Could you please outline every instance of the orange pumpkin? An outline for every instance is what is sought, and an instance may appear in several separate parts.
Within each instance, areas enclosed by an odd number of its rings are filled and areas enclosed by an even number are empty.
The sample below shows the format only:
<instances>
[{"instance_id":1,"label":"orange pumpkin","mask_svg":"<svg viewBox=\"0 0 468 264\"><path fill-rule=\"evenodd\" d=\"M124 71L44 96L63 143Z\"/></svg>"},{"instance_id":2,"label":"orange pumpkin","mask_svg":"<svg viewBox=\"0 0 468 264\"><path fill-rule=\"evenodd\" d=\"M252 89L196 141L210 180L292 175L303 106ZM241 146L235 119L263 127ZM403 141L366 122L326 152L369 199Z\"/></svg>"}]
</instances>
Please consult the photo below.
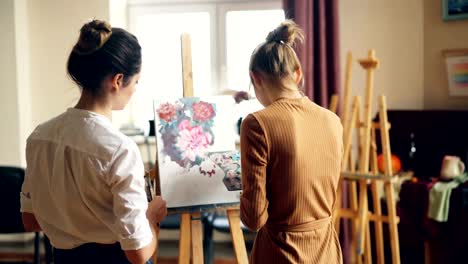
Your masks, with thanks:
<instances>
[{"instance_id":1,"label":"orange pumpkin","mask_svg":"<svg viewBox=\"0 0 468 264\"><path fill-rule=\"evenodd\" d=\"M402 166L401 165L401 161L398 156L397 156L393 154L391 155L391 159L393 171L394 174L400 172ZM384 162L384 158L383 154L379 154L377 160L378 164L378 168L381 173L384 173L385 167Z\"/></svg>"}]
</instances>

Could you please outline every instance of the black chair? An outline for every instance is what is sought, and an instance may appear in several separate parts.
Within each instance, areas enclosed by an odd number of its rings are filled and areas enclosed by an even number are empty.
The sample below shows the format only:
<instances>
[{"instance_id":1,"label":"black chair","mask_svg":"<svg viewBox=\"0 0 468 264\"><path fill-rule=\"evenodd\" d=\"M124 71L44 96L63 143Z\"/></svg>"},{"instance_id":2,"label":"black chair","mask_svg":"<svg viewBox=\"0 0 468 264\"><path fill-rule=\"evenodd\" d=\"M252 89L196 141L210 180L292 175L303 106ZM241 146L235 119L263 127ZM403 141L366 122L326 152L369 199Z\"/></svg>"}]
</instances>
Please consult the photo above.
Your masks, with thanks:
<instances>
[{"instance_id":1,"label":"black chair","mask_svg":"<svg viewBox=\"0 0 468 264\"><path fill-rule=\"evenodd\" d=\"M179 229L180 227L180 215L178 214L174 214L172 215L168 215L160 224L160 228L163 229Z\"/></svg>"},{"instance_id":2,"label":"black chair","mask_svg":"<svg viewBox=\"0 0 468 264\"><path fill-rule=\"evenodd\" d=\"M24 179L25 173L24 169L16 167L10 167L0 166L0 207L2 211L2 217L0 217L0 234L25 233L22 221L20 209L20 192ZM40 264L40 236L39 232L35 232L34 245L34 263ZM51 258L51 246L49 240L44 236L44 244L46 251L46 262L50 264Z\"/></svg>"}]
</instances>

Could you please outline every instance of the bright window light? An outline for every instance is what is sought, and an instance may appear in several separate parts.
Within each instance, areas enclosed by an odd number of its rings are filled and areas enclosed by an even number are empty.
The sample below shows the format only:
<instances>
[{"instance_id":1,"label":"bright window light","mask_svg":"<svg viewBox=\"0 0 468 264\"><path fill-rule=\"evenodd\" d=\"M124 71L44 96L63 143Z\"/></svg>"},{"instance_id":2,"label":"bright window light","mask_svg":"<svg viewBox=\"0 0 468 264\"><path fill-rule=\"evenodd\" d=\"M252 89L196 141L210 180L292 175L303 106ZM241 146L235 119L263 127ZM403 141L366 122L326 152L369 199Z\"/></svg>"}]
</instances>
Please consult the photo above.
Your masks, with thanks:
<instances>
[{"instance_id":1,"label":"bright window light","mask_svg":"<svg viewBox=\"0 0 468 264\"><path fill-rule=\"evenodd\" d=\"M182 83L181 42L180 37L182 33L189 33L191 38L192 60L192 64L194 80L194 91L195 95L211 93L210 16L209 12L188 12L186 13L163 13L145 14L141 15L136 18L135 33L142 47L142 55L143 59L141 77L138 87L133 99L132 111L136 113L145 113L145 116L141 116L141 119L148 120L153 118L151 108L153 99L182 97L183 88Z\"/></svg>"},{"instance_id":2,"label":"bright window light","mask_svg":"<svg viewBox=\"0 0 468 264\"><path fill-rule=\"evenodd\" d=\"M279 25L285 18L284 11L280 9L276 10L257 10L235 11L226 12L226 40L227 70L227 88L231 90L247 90L250 82L248 71L250 57L253 51L260 43L264 41L268 33Z\"/></svg>"},{"instance_id":3,"label":"bright window light","mask_svg":"<svg viewBox=\"0 0 468 264\"><path fill-rule=\"evenodd\" d=\"M280 0L265 0L239 1L235 0L209 1L186 0L190 5L183 5L170 1L154 1L149 4L140 4L136 1L129 5L129 22L128 27L132 33L136 35L142 47L143 62L141 76L136 92L133 96L131 103L123 113L115 114L114 123L124 126L136 126L142 128L148 128L148 120L154 119L154 113L152 105L154 99L179 98L183 96L181 52L181 42L180 37L182 33L189 33L191 40L193 83L195 96L210 96L218 94L229 94L233 91L247 91L249 87L248 64L252 52L266 37L269 32L275 28L285 19Z\"/></svg>"}]
</instances>

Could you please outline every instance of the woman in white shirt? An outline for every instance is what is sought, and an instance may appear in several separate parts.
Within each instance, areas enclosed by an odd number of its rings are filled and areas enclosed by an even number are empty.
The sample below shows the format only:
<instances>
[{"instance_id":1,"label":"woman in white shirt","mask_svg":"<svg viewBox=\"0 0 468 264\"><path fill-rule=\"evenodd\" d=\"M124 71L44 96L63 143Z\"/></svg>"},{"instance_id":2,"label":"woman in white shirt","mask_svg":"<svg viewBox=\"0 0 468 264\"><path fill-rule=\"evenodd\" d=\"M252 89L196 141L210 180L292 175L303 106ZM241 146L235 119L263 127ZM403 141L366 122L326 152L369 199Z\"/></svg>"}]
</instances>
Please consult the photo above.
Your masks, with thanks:
<instances>
[{"instance_id":1,"label":"woman in white shirt","mask_svg":"<svg viewBox=\"0 0 468 264\"><path fill-rule=\"evenodd\" d=\"M114 264L127 263L145 263L153 255L156 245L156 231L160 221L167 215L166 202L159 196L148 204L145 189L143 162L136 144L111 125L111 111L124 109L130 99L140 76L141 62L141 48L135 36L120 28L112 28L107 22L94 20L81 27L80 36L69 57L67 67L68 73L81 89L81 96L77 105L58 116L38 126L28 139L26 148L27 168L21 194L21 210L26 231L42 230L49 238L54 248L55 263L110 263Z\"/></svg>"}]
</instances>

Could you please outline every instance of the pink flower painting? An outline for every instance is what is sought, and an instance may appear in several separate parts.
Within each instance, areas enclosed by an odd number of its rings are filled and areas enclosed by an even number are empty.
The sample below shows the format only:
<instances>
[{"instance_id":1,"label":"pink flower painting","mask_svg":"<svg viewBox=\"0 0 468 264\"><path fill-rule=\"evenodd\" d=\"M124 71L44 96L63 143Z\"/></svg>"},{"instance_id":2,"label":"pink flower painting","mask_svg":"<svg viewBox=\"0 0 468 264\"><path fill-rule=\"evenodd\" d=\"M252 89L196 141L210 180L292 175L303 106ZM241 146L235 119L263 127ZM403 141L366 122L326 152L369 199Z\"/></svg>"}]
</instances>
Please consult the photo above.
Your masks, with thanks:
<instances>
[{"instance_id":1,"label":"pink flower painting","mask_svg":"<svg viewBox=\"0 0 468 264\"><path fill-rule=\"evenodd\" d=\"M175 119L176 115L177 108L176 107L174 104L166 103L162 103L159 108L156 110L160 119L164 120L166 122L170 122Z\"/></svg>"},{"instance_id":2,"label":"pink flower painting","mask_svg":"<svg viewBox=\"0 0 468 264\"><path fill-rule=\"evenodd\" d=\"M204 133L202 126L191 126L189 120L183 120L179 125L179 136L178 141L176 145L181 151L182 158L186 158L194 163L196 157L203 157L206 151L210 145L212 141L212 136L208 133Z\"/></svg>"},{"instance_id":3,"label":"pink flower painting","mask_svg":"<svg viewBox=\"0 0 468 264\"><path fill-rule=\"evenodd\" d=\"M241 188L240 165L238 152L234 152L235 132L234 128L235 118L231 119L233 110L234 102L229 96L211 96L206 98L192 97L186 97L167 101L154 101L155 132L157 153L157 161L160 191L164 195L168 208L213 208L213 205L224 204L234 205L239 203Z\"/></svg>"},{"instance_id":4,"label":"pink flower painting","mask_svg":"<svg viewBox=\"0 0 468 264\"><path fill-rule=\"evenodd\" d=\"M215 113L212 104L204 102L200 101L202 102L195 103L192 105L193 109L193 119L196 121L203 122L208 121L213 118Z\"/></svg>"},{"instance_id":5,"label":"pink flower painting","mask_svg":"<svg viewBox=\"0 0 468 264\"><path fill-rule=\"evenodd\" d=\"M212 129L214 125L214 119L216 115L216 109L214 104L202 101L197 98L182 98L173 103L166 102L161 104L156 108L157 116L160 120L158 128L162 142L162 154L169 157L173 161L183 167L188 169L195 165L200 165L202 161L206 158L206 152L214 142L214 135Z\"/></svg>"}]
</instances>

